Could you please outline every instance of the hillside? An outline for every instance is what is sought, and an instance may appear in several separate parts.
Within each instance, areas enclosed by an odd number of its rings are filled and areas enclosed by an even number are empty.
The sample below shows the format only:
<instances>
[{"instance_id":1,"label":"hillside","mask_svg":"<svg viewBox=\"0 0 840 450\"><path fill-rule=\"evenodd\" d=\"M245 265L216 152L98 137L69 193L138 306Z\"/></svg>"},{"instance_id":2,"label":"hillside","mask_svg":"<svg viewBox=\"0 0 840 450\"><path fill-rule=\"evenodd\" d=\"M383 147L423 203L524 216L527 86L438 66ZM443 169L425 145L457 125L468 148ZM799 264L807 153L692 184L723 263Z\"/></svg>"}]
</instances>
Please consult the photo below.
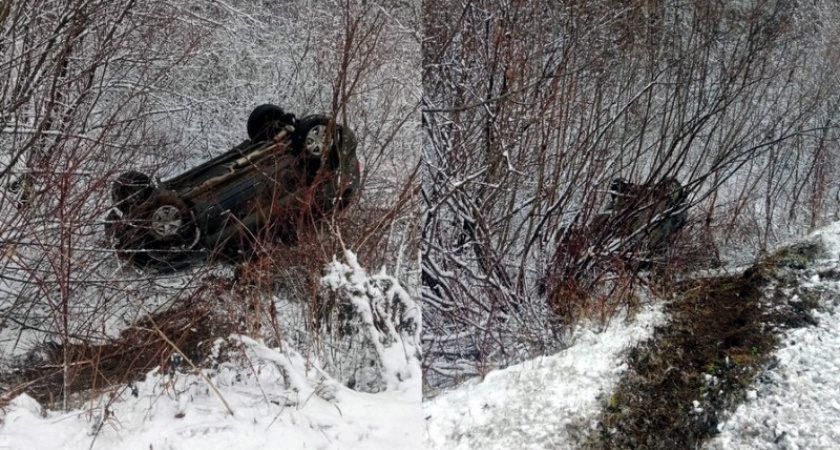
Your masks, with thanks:
<instances>
[{"instance_id":1,"label":"hillside","mask_svg":"<svg viewBox=\"0 0 840 450\"><path fill-rule=\"evenodd\" d=\"M754 266L737 273L698 276L683 282L684 289L668 299L651 298L634 319L620 318L603 331L591 324L576 333L572 346L559 353L488 373L483 379L440 394L425 405L427 437L432 448L569 448L617 448L663 449L684 448L730 449L792 448L831 449L840 438L835 420L839 411L835 398L840 386L840 278L840 223L835 223L798 242L784 246Z\"/></svg>"}]
</instances>

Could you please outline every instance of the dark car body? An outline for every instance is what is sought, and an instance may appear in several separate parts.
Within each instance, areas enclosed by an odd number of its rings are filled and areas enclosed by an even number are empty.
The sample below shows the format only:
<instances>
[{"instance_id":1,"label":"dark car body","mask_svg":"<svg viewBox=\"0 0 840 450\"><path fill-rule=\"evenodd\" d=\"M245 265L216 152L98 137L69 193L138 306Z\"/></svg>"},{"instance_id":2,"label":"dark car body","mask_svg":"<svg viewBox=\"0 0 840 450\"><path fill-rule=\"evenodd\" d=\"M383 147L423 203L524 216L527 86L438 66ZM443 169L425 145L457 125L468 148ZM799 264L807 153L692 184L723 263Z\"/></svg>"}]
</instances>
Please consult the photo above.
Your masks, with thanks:
<instances>
[{"instance_id":1,"label":"dark car body","mask_svg":"<svg viewBox=\"0 0 840 450\"><path fill-rule=\"evenodd\" d=\"M597 230L609 230L609 237L622 241L625 253L629 251L637 257L646 258L655 260L664 257L676 234L685 226L688 216L687 203L689 192L676 178L666 178L657 182L641 183L632 183L620 178L612 181L610 188L610 199L605 212L595 216L591 228Z\"/></svg>"},{"instance_id":2,"label":"dark car body","mask_svg":"<svg viewBox=\"0 0 840 450\"><path fill-rule=\"evenodd\" d=\"M253 136L230 150L186 172L155 185L140 172L126 172L115 181L112 194L115 205L108 219L107 230L120 256L138 265L159 270L177 270L206 255L208 251L234 258L252 252L259 243L275 240L293 242L300 226L308 226L348 206L359 190L361 171L356 154L357 140L352 131L323 116L310 116L274 125L268 133L252 132L249 118L249 133Z\"/></svg>"}]
</instances>

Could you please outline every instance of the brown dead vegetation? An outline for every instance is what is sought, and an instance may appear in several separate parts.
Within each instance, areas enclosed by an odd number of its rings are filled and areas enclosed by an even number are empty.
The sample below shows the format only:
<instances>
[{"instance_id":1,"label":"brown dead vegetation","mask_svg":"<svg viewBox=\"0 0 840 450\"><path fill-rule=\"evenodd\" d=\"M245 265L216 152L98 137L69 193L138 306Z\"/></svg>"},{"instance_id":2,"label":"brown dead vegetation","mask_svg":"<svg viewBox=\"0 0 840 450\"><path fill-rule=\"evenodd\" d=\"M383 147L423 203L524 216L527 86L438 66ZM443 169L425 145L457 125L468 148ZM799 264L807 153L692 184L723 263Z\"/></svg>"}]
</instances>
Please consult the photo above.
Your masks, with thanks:
<instances>
[{"instance_id":1,"label":"brown dead vegetation","mask_svg":"<svg viewBox=\"0 0 840 450\"><path fill-rule=\"evenodd\" d=\"M64 345L52 342L45 343L14 364L7 373L0 373L0 378L10 387L0 398L6 401L24 392L31 396L44 405L53 405L63 397L82 392L97 393L130 382L142 379L148 372L158 366L163 373L203 362L209 356L214 340L218 337L224 337L233 332L233 326L223 317L214 313L210 302L205 301L218 293L211 293L212 289L202 289L189 299L166 310L144 317L122 332L117 338L102 342L83 342Z\"/></svg>"},{"instance_id":2,"label":"brown dead vegetation","mask_svg":"<svg viewBox=\"0 0 840 450\"><path fill-rule=\"evenodd\" d=\"M626 359L630 367L621 383L604 406L598 429L584 446L589 449L658 449L697 448L716 433L720 421L743 400L751 383L772 361L771 353L779 343L776 330L816 324L810 311L818 306L819 294L798 285L799 271L805 269L806 262L814 260L820 252L818 245L805 244L784 249L741 274L688 281L680 285L674 300L666 306L672 320L668 325L657 328L649 341L629 352Z\"/></svg>"}]
</instances>

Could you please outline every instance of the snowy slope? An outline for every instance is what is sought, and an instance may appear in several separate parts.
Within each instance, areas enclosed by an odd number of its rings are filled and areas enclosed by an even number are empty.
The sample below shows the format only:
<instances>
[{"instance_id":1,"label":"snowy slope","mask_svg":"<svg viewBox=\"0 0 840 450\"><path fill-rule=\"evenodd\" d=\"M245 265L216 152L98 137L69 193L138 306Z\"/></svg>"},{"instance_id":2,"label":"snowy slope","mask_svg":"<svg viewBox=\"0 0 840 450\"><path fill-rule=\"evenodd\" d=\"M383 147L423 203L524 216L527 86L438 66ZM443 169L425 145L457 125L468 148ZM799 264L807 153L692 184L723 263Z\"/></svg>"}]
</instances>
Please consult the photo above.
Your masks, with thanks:
<instances>
[{"instance_id":1,"label":"snowy slope","mask_svg":"<svg viewBox=\"0 0 840 450\"><path fill-rule=\"evenodd\" d=\"M579 329L573 346L555 355L540 358L488 374L483 381L462 387L445 393L424 404L429 449L554 449L575 448L576 439L586 435L599 411L601 396L609 393L626 367L617 362L622 350L650 336L655 326L665 320L660 307L648 307L630 323L616 319L606 331L596 333L591 326Z\"/></svg>"},{"instance_id":2,"label":"snowy slope","mask_svg":"<svg viewBox=\"0 0 840 450\"><path fill-rule=\"evenodd\" d=\"M424 404L428 447L436 449L570 449L578 447L594 425L605 396L609 395L625 369L621 359L621 350L640 342L650 335L654 326L665 321L660 309L650 308L630 324L616 321L604 333L595 333L588 329L581 330L572 347L554 356L543 357L488 374L483 381L471 383L445 393ZM810 236L808 240L822 240L829 256L798 273L803 285L821 292L821 310L812 312L820 325L788 330L774 355L778 362L772 365L756 381L747 395L748 399L718 427L721 433L705 446L708 450L740 449L840 449L840 286L840 221Z\"/></svg>"},{"instance_id":3,"label":"snowy slope","mask_svg":"<svg viewBox=\"0 0 840 450\"><path fill-rule=\"evenodd\" d=\"M719 427L722 433L707 445L707 449L840 449L840 281L833 276L823 276L813 273L808 283L822 291L823 310L813 312L814 316L819 322L818 326L795 329L787 333L779 350L775 353L778 363L763 374L748 393L748 400L738 408L726 422ZM819 262L818 272L828 275L840 273L840 221L815 234L812 238L821 240L827 248L830 259Z\"/></svg>"},{"instance_id":4,"label":"snowy slope","mask_svg":"<svg viewBox=\"0 0 840 450\"><path fill-rule=\"evenodd\" d=\"M153 372L132 388L127 387L114 398L105 395L85 406L68 412L43 411L37 402L25 394L15 398L0 417L0 449L192 449L213 450L278 448L297 449L421 449L422 434L419 379L407 384L404 389L374 394L355 392L328 380L321 379L314 370L306 375L300 355L276 352L262 347L264 361L255 360L253 371L230 365L209 373L210 382L197 375L164 375ZM270 358L284 359L299 378L314 388L310 391L285 388L279 364L271 364ZM218 389L218 395L209 383Z\"/></svg>"},{"instance_id":5,"label":"snowy slope","mask_svg":"<svg viewBox=\"0 0 840 450\"><path fill-rule=\"evenodd\" d=\"M254 338L237 334L215 340L212 357L201 370L161 372L158 367L141 382L117 387L92 400L71 398L69 411L46 410L29 395L22 394L8 400L0 394L0 405L9 400L9 404L0 409L0 449L128 449L215 450L276 448L337 450L344 449L422 449L422 385L419 356L420 309L397 281L383 272L370 276L357 262L355 254L347 251L345 264L337 260L328 265L321 283L343 301L352 302L355 310L364 312L359 322L367 340L355 342L359 346L375 344L380 363L364 366L382 379L381 388L368 393L349 389L323 368L319 356L313 352L299 351L284 341L272 349ZM377 385L359 381L359 385Z\"/></svg>"}]
</instances>

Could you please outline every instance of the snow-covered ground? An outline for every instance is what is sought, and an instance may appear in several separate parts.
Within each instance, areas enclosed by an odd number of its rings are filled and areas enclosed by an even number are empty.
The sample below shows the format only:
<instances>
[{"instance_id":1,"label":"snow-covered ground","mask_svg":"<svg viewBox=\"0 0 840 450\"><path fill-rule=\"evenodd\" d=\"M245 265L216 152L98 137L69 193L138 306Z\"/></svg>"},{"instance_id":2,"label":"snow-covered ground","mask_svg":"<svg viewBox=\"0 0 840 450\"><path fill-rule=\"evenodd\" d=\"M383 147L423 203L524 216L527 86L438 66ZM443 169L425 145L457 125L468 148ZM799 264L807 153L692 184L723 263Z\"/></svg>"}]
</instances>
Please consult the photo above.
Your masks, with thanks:
<instances>
[{"instance_id":1,"label":"snow-covered ground","mask_svg":"<svg viewBox=\"0 0 840 450\"><path fill-rule=\"evenodd\" d=\"M374 386L370 393L351 390L326 371L317 353L299 351L287 342L271 349L262 342L243 335L233 335L215 340L214 359L200 370L164 372L155 369L142 381L119 387L91 400L71 397L68 410L47 410L26 393L7 400L0 391L0 402L11 401L0 409L0 449L32 450L47 449L190 449L215 450L276 448L293 449L343 449L386 450L423 448L422 385L419 357L420 309L396 279L383 273L370 275L359 265L353 252L346 252L347 263L332 261L322 279L322 287L331 290L342 301L350 302L360 314L359 330L365 337L356 342L357 346L371 345L379 363L366 363L362 374L356 376L357 386Z\"/></svg>"},{"instance_id":2,"label":"snow-covered ground","mask_svg":"<svg viewBox=\"0 0 840 450\"><path fill-rule=\"evenodd\" d=\"M783 341L783 348L777 351L778 365L764 374L748 394L748 401L740 406L728 420L720 426L721 434L711 441L707 448L716 450L729 449L824 449L840 449L840 314L836 308L833 312L813 314L821 322L818 326L792 330Z\"/></svg>"},{"instance_id":3,"label":"snow-covered ground","mask_svg":"<svg viewBox=\"0 0 840 450\"><path fill-rule=\"evenodd\" d=\"M604 396L608 396L623 372L622 350L649 337L655 325L665 320L661 311L655 307L649 307L631 323L616 321L604 332L595 334L590 327L580 330L573 346L560 353L489 373L482 381L473 382L442 394L424 404L427 445L435 449L554 449L577 448L597 421ZM812 312L820 325L790 330L783 338L781 346L774 354L778 361L759 377L748 392L746 401L719 426L721 433L706 445L709 450L738 449L840 449L840 291L840 221L806 238L822 240L827 250L827 257L809 268L810 279L804 282L822 291L822 311Z\"/></svg>"},{"instance_id":4,"label":"snow-covered ground","mask_svg":"<svg viewBox=\"0 0 840 450\"><path fill-rule=\"evenodd\" d=\"M15 398L0 417L0 449L191 449L214 450L278 448L297 449L421 449L422 434L419 379L402 390L371 394L356 392L329 381L316 385L309 380L312 389L284 387L280 364L273 364L272 359L284 360L294 367L295 376L304 376L304 361L298 355L273 351L252 342L261 353L252 372L233 366L223 367L207 378L196 375L163 375L155 372L148 375L146 380L124 389L114 398L106 395L84 407L67 412L44 411L36 401L25 394Z\"/></svg>"},{"instance_id":5,"label":"snow-covered ground","mask_svg":"<svg viewBox=\"0 0 840 450\"><path fill-rule=\"evenodd\" d=\"M666 319L659 306L648 306L629 323L616 319L604 332L596 332L593 327L583 327L577 331L572 347L552 356L540 357L527 362L489 373L481 382L474 383L446 392L424 404L429 449L555 449L574 448L577 438L586 434L596 421L603 395L608 395L626 367L618 363L622 350L650 336L655 326Z\"/></svg>"},{"instance_id":6,"label":"snow-covered ground","mask_svg":"<svg viewBox=\"0 0 840 450\"><path fill-rule=\"evenodd\" d=\"M748 393L748 401L739 406L727 421L719 426L721 433L707 445L708 449L718 450L727 449L840 449L840 282L836 279L822 279L814 273L809 283L823 292L823 310L812 313L819 322L817 326L790 330L782 341L781 348L774 354L779 363L763 374ZM816 233L813 237L821 240L827 248L829 259L819 263L821 273L840 273L840 221Z\"/></svg>"},{"instance_id":7,"label":"snow-covered ground","mask_svg":"<svg viewBox=\"0 0 840 450\"><path fill-rule=\"evenodd\" d=\"M66 412L46 411L29 396L19 395L0 411L0 449L149 449L313 448L318 449L509 449L576 448L596 423L600 409L625 370L621 352L650 336L655 326L667 320L660 307L648 305L630 322L615 320L604 332L584 325L576 333L573 346L559 353L489 373L484 379L444 393L420 407L420 378L413 376L382 393L368 394L347 389L319 370L292 348L270 348L247 338L233 335L227 339L244 346L249 365L230 361L199 375L150 373L145 380ZM709 449L834 449L840 439L840 263L840 222L810 237L824 241L829 256L808 269L805 283L822 292L822 310L813 312L820 325L788 331L774 357L779 361L762 374L748 393L747 400L719 426L721 433L705 446ZM352 258L349 265L337 265L331 280L336 283L350 282L351 292L366 292L360 269Z\"/></svg>"}]
</instances>

